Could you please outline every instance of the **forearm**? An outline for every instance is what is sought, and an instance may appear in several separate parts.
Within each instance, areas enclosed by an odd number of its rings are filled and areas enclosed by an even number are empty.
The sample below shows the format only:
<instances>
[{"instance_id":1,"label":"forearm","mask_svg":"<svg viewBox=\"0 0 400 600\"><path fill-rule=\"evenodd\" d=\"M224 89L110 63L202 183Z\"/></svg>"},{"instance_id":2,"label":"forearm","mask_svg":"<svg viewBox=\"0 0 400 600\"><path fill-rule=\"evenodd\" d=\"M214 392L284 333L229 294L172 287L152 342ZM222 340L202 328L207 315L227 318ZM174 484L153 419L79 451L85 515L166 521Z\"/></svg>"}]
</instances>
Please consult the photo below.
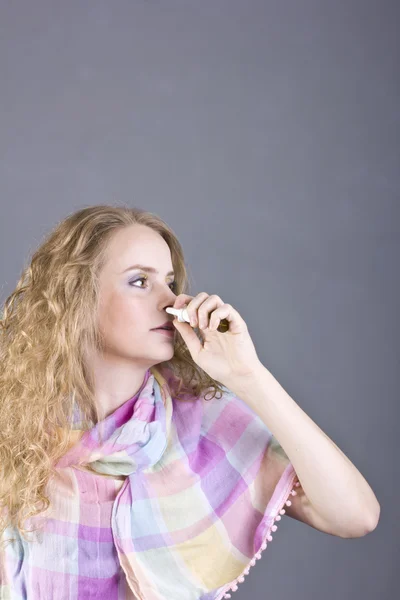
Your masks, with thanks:
<instances>
[{"instance_id":1,"label":"forearm","mask_svg":"<svg viewBox=\"0 0 400 600\"><path fill-rule=\"evenodd\" d=\"M262 420L278 441L286 453L296 472L305 494L313 507L327 522L336 523L339 513L349 526L363 522L367 529L375 527L379 517L380 506L374 493L365 479L348 458L336 445L296 403L267 369L261 364L250 379L230 382L229 389L245 402Z\"/></svg>"}]
</instances>

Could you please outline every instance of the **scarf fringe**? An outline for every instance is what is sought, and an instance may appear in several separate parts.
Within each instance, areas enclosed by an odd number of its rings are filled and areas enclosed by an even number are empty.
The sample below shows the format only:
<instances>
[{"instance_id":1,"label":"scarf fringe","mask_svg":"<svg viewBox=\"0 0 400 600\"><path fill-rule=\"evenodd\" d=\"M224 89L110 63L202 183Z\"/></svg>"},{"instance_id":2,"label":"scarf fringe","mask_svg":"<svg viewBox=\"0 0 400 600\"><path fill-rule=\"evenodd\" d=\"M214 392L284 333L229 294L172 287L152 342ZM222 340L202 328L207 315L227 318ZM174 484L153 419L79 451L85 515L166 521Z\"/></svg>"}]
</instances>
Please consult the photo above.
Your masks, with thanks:
<instances>
[{"instance_id":1,"label":"scarf fringe","mask_svg":"<svg viewBox=\"0 0 400 600\"><path fill-rule=\"evenodd\" d=\"M281 515L284 515L286 512L283 506L289 506L293 503L288 499L290 495L296 497L297 493L294 488L298 488L301 484L296 474L293 485L286 498L281 505L281 507L274 519L272 526L267 532L259 551L256 553L242 573L234 580L226 585L221 592L214 600L229 599L232 597L229 591L236 592L238 589L238 583L243 583L246 575L248 575L252 566L256 565L256 561L261 559L262 553L267 547L269 542L273 541L273 537L270 533L271 531L275 532L278 527L274 523L281 520Z\"/></svg>"}]
</instances>

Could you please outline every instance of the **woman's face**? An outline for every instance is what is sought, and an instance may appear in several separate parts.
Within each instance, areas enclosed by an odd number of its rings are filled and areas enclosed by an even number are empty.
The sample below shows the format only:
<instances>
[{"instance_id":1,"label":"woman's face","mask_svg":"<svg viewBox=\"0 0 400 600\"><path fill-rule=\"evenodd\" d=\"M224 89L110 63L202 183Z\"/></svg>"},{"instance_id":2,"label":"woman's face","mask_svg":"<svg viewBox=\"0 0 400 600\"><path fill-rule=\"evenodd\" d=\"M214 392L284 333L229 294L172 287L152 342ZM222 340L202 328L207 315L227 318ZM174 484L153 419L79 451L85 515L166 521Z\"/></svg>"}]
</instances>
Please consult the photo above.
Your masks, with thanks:
<instances>
[{"instance_id":1,"label":"woman's face","mask_svg":"<svg viewBox=\"0 0 400 600\"><path fill-rule=\"evenodd\" d=\"M170 337L151 330L174 318L165 312L165 308L173 305L176 297L173 284L174 278L173 274L169 274L173 269L170 250L164 239L156 232L150 228L142 225L132 225L116 232L110 241L107 250L107 260L100 274L100 286L99 327L105 339L104 353L129 360L146 369L158 363L169 360L173 357L176 332ZM139 268L130 268L136 263L156 269L158 273L148 273Z\"/></svg>"}]
</instances>

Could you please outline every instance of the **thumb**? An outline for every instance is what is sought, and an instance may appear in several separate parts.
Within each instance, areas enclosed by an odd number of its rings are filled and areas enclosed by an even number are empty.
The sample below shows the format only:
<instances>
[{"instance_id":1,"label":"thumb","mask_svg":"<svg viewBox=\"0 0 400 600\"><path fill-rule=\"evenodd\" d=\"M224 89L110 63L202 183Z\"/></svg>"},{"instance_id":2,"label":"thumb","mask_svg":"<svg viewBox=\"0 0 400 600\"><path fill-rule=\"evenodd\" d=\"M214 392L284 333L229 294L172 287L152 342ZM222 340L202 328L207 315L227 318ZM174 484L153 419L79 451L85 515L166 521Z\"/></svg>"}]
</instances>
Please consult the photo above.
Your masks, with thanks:
<instances>
[{"instance_id":1,"label":"thumb","mask_svg":"<svg viewBox=\"0 0 400 600\"><path fill-rule=\"evenodd\" d=\"M189 350L193 358L198 354L202 347L201 341L199 339L196 333L189 323L185 322L180 322L176 317L172 322L176 329L181 335Z\"/></svg>"}]
</instances>

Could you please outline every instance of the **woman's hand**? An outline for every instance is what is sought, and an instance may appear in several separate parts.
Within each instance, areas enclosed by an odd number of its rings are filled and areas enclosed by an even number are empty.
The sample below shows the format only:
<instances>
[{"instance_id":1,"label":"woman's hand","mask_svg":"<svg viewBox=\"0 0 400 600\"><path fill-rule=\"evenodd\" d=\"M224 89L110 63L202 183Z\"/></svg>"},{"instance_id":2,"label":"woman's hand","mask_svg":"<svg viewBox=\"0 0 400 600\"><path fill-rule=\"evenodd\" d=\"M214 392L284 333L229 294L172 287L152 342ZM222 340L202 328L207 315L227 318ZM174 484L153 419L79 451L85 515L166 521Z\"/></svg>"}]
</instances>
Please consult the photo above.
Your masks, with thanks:
<instances>
[{"instance_id":1,"label":"woman's hand","mask_svg":"<svg viewBox=\"0 0 400 600\"><path fill-rule=\"evenodd\" d=\"M179 322L176 317L172 322L185 342L190 352L192 359L211 377L229 388L232 379L251 377L261 364L258 357L252 340L249 334L246 323L236 309L229 304L225 304L219 296L201 292L194 297L186 294L181 294L176 297L173 308L186 308L190 319L195 319L193 327L198 327L203 337L203 345L190 324L186 322ZM229 322L229 329L222 333L216 330L222 318Z\"/></svg>"}]
</instances>

